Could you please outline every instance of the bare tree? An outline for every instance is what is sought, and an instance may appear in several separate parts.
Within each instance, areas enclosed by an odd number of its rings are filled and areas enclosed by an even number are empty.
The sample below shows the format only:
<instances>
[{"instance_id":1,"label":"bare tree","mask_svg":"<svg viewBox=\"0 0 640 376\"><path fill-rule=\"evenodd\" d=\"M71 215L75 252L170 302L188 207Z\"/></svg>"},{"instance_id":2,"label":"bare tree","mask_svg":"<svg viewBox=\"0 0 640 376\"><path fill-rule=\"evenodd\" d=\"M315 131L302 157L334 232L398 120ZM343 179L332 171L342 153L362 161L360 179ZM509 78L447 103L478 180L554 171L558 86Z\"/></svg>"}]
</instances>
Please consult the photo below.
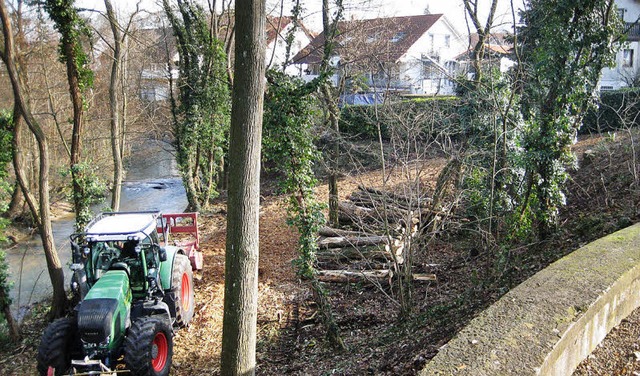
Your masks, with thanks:
<instances>
[{"instance_id":1,"label":"bare tree","mask_svg":"<svg viewBox=\"0 0 640 376\"><path fill-rule=\"evenodd\" d=\"M236 18L237 36L235 48L235 81L232 96L232 112L230 138L230 155L235 156L229 163L229 186L226 249L224 310L221 369L223 375L255 375L255 358L258 285L258 260L259 240L258 235L259 183L265 65L265 0L237 0L236 5Z\"/></svg>"},{"instance_id":2,"label":"bare tree","mask_svg":"<svg viewBox=\"0 0 640 376\"><path fill-rule=\"evenodd\" d=\"M4 46L1 56L7 68L11 81L15 101L14 112L15 125L14 136L20 134L21 117L23 118L36 138L38 145L40 162L39 169L39 187L38 208L32 198L28 200L31 211L39 228L53 290L53 297L51 309L51 315L56 318L62 315L67 304L67 300L64 288L64 275L55 245L51 223L49 195L49 153L47 136L33 116L31 112L28 94L24 89L24 79L21 75L22 70L18 65L15 58L15 47L12 28L7 10L4 2L0 2L0 16L4 40ZM29 197L30 193L25 185L24 175L20 163L20 158L14 158L14 165L19 182L25 196Z\"/></svg>"},{"instance_id":3,"label":"bare tree","mask_svg":"<svg viewBox=\"0 0 640 376\"><path fill-rule=\"evenodd\" d=\"M111 0L104 0L107 13L107 17L113 36L113 44L112 49L113 53L110 78L109 91L110 122L112 155L114 168L113 173L111 207L112 211L118 211L120 206L121 188L124 172L123 162L124 150L124 131L126 127L127 112L127 94L124 77L126 73L123 46L129 36L129 31L134 17L139 11L140 3L138 2L136 9L131 15L125 29L120 23L115 13ZM122 103L118 100L120 96Z\"/></svg>"},{"instance_id":4,"label":"bare tree","mask_svg":"<svg viewBox=\"0 0 640 376\"><path fill-rule=\"evenodd\" d=\"M486 41L490 37L491 29L493 26L494 18L497 7L498 0L491 0L491 4L489 8L489 12L484 24L479 14L478 0L463 0L463 3L468 16L470 18L478 36L478 40L475 46L470 46L472 49L472 64L475 71L475 80L479 82L482 74L481 69L481 63L484 57Z\"/></svg>"},{"instance_id":5,"label":"bare tree","mask_svg":"<svg viewBox=\"0 0 640 376\"><path fill-rule=\"evenodd\" d=\"M334 147L330 157L329 178L329 222L333 224L338 224L338 180L340 147L337 139L339 138L339 121L340 111L338 105L336 96L332 91L331 81L327 80L321 88L321 95L325 106L324 108L326 116L328 128L335 134ZM323 0L322 5L323 28L324 38L324 46L323 56L321 64L321 74L328 75L332 70L330 60L335 52L335 46L338 33L338 23L342 16L344 8L341 0L336 1L337 10L334 18L330 18L330 11L329 0Z\"/></svg>"}]
</instances>

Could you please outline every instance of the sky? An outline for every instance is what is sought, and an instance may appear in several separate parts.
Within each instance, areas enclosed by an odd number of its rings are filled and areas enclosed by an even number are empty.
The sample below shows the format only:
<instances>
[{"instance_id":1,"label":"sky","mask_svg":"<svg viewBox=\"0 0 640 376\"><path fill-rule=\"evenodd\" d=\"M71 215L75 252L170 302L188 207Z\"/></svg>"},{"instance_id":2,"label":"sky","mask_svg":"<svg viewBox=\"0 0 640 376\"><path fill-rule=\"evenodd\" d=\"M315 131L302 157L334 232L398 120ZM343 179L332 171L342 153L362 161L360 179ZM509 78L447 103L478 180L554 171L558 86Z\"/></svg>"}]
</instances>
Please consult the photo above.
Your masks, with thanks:
<instances>
[{"instance_id":1,"label":"sky","mask_svg":"<svg viewBox=\"0 0 640 376\"><path fill-rule=\"evenodd\" d=\"M344 0L345 4L351 4L346 11L346 18L369 18L416 15L424 14L426 10L433 14L443 13L461 33L466 33L467 26L465 20L466 14L462 0ZM512 23L511 0L498 0L498 8L496 14L496 21L494 25L497 29L509 28ZM318 15L314 18L321 20L321 0L306 0L305 3L311 16ZM488 13L491 0L477 0L481 16L485 19ZM522 7L522 0L514 0L514 8ZM321 23L317 28L321 29Z\"/></svg>"},{"instance_id":2,"label":"sky","mask_svg":"<svg viewBox=\"0 0 640 376\"><path fill-rule=\"evenodd\" d=\"M424 14L426 9L431 13L442 13L450 20L460 33L466 34L465 12L462 0L344 0L346 18L349 19L353 17L357 19L370 18L415 15ZM301 0L305 13L304 23L314 31L318 32L322 29L321 10L322 0ZM511 0L498 0L498 9L494 29L498 30L505 29L510 29L509 25L512 24L511 9ZM104 10L104 0L77 0L77 5L85 8ZM132 0L112 0L115 8L126 11L132 9L138 1ZM142 9L153 10L160 9L160 0L142 0ZM280 0L267 0L267 11L276 14L280 14ZM477 0L481 11L481 16L486 18L491 0ZM284 0L284 15L288 14L293 4L293 0ZM515 8L522 7L522 0L513 0Z\"/></svg>"}]
</instances>

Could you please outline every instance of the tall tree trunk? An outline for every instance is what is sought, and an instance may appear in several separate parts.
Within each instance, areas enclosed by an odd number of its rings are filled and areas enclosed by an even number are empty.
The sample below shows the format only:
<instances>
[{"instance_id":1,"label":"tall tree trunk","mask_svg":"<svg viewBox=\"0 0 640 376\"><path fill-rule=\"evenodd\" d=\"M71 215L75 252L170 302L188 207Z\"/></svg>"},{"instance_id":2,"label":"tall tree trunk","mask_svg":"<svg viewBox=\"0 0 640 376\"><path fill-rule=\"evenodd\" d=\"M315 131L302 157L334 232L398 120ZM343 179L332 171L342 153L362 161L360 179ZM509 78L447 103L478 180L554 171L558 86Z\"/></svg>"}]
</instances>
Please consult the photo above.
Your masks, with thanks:
<instances>
[{"instance_id":1,"label":"tall tree trunk","mask_svg":"<svg viewBox=\"0 0 640 376\"><path fill-rule=\"evenodd\" d=\"M331 82L327 81L322 85L321 94L325 103L329 128L334 132L334 148L330 153L328 185L329 185L329 221L331 225L338 226L338 204L339 198L338 183L339 161L340 150L339 143L339 109L331 89ZM322 7L323 31L325 36L325 40L323 57L321 65L321 71L324 75L331 71L329 60L333 52L337 27L337 22L340 18L342 9L340 4L336 19L332 22L329 15L329 0L322 0Z\"/></svg>"},{"instance_id":2,"label":"tall tree trunk","mask_svg":"<svg viewBox=\"0 0 640 376\"><path fill-rule=\"evenodd\" d=\"M55 246L51 223L49 193L49 155L47 137L31 113L27 94L23 89L23 83L18 72L25 72L16 66L12 28L8 13L4 2L0 2L0 16L4 38L4 50L2 54L2 59L6 66L12 85L18 118L23 116L27 124L37 139L40 161L39 170L39 211L32 207L33 216L40 219L38 224L48 269L53 289L53 294L51 310L51 316L56 317L62 316L67 304L67 300L64 288L64 276L61 264ZM22 186L23 192L27 193L26 187Z\"/></svg>"},{"instance_id":3,"label":"tall tree trunk","mask_svg":"<svg viewBox=\"0 0 640 376\"><path fill-rule=\"evenodd\" d=\"M235 51L234 84L232 98L232 108L229 155L235 156L229 162L229 184L225 274L225 291L221 367L222 375L254 375L256 362L255 356L258 285L259 231L259 183L265 68L265 0L237 0L236 5L236 20L237 34Z\"/></svg>"},{"instance_id":4,"label":"tall tree trunk","mask_svg":"<svg viewBox=\"0 0 640 376\"><path fill-rule=\"evenodd\" d=\"M81 183L84 178L85 171L80 165L82 143L83 121L83 102L79 84L78 74L74 60L73 47L69 45L65 45L63 49L67 60L67 72L69 84L69 90L73 108L73 121L71 151L70 165L73 187L73 194L74 208L76 219L76 229L79 231L83 230L86 220L85 215L88 204L85 199L86 194L84 184Z\"/></svg>"},{"instance_id":5,"label":"tall tree trunk","mask_svg":"<svg viewBox=\"0 0 640 376\"><path fill-rule=\"evenodd\" d=\"M24 195L20 186L17 182L14 185L12 196L8 209L6 214L7 218L14 219L21 217L25 214L25 207L26 201Z\"/></svg>"},{"instance_id":6,"label":"tall tree trunk","mask_svg":"<svg viewBox=\"0 0 640 376\"><path fill-rule=\"evenodd\" d=\"M467 14L470 18L478 36L478 40L475 46L469 46L473 49L471 51L472 65L475 71L475 81L480 82L482 75L482 61L484 58L485 46L487 40L490 36L494 18L497 7L498 0L491 0L489 11L485 24L482 24L479 14L479 7L478 0L462 0Z\"/></svg>"},{"instance_id":7,"label":"tall tree trunk","mask_svg":"<svg viewBox=\"0 0 640 376\"><path fill-rule=\"evenodd\" d=\"M325 83L322 88L322 92L325 99L326 111L328 112L329 128L334 132L334 147L330 153L328 186L329 188L329 222L332 226L337 227L339 223L338 217L339 191L338 185L339 163L339 156L341 152L339 140L339 109L331 92L330 83Z\"/></svg>"},{"instance_id":8,"label":"tall tree trunk","mask_svg":"<svg viewBox=\"0 0 640 376\"><path fill-rule=\"evenodd\" d=\"M112 186L111 210L119 212L121 192L121 188L123 177L123 165L120 141L120 127L118 94L117 96L119 78L121 74L120 64L122 59L122 53L121 46L122 37L119 24L114 11L113 6L110 0L104 0L110 26L113 34L114 40L113 61L112 61L109 91L110 109L111 139L112 155L114 166ZM127 115L123 113L122 116Z\"/></svg>"},{"instance_id":9,"label":"tall tree trunk","mask_svg":"<svg viewBox=\"0 0 640 376\"><path fill-rule=\"evenodd\" d=\"M71 141L70 169L72 178L74 209L76 217L76 229L82 231L90 218L89 203L84 180L86 173L85 168L81 166L82 138L84 123L84 101L81 87L86 87L88 70L85 66L87 58L82 49L80 38L81 34L80 27L81 20L73 4L73 0L62 1L58 0L46 0L44 4L45 9L54 23L61 36L60 41L60 49L66 68L69 92L73 110L73 123Z\"/></svg>"},{"instance_id":10,"label":"tall tree trunk","mask_svg":"<svg viewBox=\"0 0 640 376\"><path fill-rule=\"evenodd\" d=\"M38 206L38 200L31 192L29 180L27 177L23 153L24 146L23 135L24 119L21 108L17 100L14 104L13 115L14 126L13 133L13 165L17 183L22 194L32 215L35 226L40 228L41 219Z\"/></svg>"}]
</instances>

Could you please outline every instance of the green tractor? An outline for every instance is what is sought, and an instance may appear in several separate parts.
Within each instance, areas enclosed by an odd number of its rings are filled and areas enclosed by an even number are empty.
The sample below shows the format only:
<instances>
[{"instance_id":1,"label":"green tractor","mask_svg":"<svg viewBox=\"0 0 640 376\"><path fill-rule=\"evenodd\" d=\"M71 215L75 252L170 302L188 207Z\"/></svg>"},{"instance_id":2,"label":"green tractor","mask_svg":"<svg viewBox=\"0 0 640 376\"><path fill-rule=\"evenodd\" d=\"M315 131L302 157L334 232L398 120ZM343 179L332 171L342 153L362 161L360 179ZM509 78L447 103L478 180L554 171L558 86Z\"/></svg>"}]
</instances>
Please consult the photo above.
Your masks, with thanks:
<instances>
[{"instance_id":1,"label":"green tractor","mask_svg":"<svg viewBox=\"0 0 640 376\"><path fill-rule=\"evenodd\" d=\"M85 232L71 235L72 259L72 271L71 289L78 302L71 316L55 320L44 331L37 355L37 367L40 375L111 375L122 372L134 375L169 375L173 352L173 330L187 326L193 318L194 310L193 270L202 270L202 256L198 249L197 213L161 214L157 212L117 212L101 214L88 225ZM170 236L177 233L181 239L169 245Z\"/></svg>"}]
</instances>

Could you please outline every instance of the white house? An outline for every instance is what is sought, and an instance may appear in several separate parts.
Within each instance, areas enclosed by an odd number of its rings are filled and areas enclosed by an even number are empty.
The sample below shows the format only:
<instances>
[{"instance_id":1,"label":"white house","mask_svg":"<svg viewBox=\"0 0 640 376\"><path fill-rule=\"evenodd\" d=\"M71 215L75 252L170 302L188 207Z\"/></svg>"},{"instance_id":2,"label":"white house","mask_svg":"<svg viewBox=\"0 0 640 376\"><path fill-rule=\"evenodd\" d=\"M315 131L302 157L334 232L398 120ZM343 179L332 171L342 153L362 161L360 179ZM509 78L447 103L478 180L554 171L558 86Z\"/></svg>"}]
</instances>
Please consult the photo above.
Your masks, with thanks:
<instances>
[{"instance_id":1,"label":"white house","mask_svg":"<svg viewBox=\"0 0 640 376\"><path fill-rule=\"evenodd\" d=\"M442 14L427 14L423 15L346 21L339 23L336 47L330 60L331 64L337 67L334 83L344 80L352 92L369 92L392 91L416 94L452 94L454 90L453 79L457 69L456 57L467 49L468 42ZM325 37L323 32L293 58L293 62L299 66L305 79L310 79L318 75L322 59Z\"/></svg>"},{"instance_id":2,"label":"white house","mask_svg":"<svg viewBox=\"0 0 640 376\"><path fill-rule=\"evenodd\" d=\"M177 65L179 58L175 38L170 28L152 28L136 30L134 36L135 40L140 43L143 48L142 54L143 58L136 61L139 65L140 73L139 95L142 100L149 102L168 100L170 98L169 85L169 73L174 80L178 78L178 72ZM172 61L172 71L168 72L168 60Z\"/></svg>"},{"instance_id":3,"label":"white house","mask_svg":"<svg viewBox=\"0 0 640 376\"><path fill-rule=\"evenodd\" d=\"M311 32L300 22L298 26L293 32L293 39L287 56L287 38L294 28L294 23L291 17L274 17L268 16L266 26L267 43L266 50L266 63L268 68L280 69L285 62L289 63L293 57L305 46L309 44L315 35ZM291 75L300 75L300 67L288 64L284 72Z\"/></svg>"},{"instance_id":4,"label":"white house","mask_svg":"<svg viewBox=\"0 0 640 376\"><path fill-rule=\"evenodd\" d=\"M173 67L171 74L172 79L177 80L179 73L177 67L179 56L175 38L171 29L159 28L137 30L136 38L146 47L144 55L146 60L142 64L140 77L141 81L140 98L149 102L166 100L170 99L169 84L169 73L167 69L167 59L171 60ZM293 23L290 17L274 17L268 16L265 30L267 39L266 58L266 63L268 67L280 69L287 58L286 39L293 27ZM293 40L289 54L289 61L300 49L311 41L314 35L301 23L293 33ZM298 67L289 65L285 72L292 75L300 75ZM220 27L226 30L234 26L221 23ZM234 18L224 18L233 22ZM233 52L233 47L229 50Z\"/></svg>"},{"instance_id":5,"label":"white house","mask_svg":"<svg viewBox=\"0 0 640 376\"><path fill-rule=\"evenodd\" d=\"M640 17L640 0L616 0L619 13L625 23L627 31L627 40L621 48L616 57L616 65L612 68L604 68L599 85L599 90L614 90L629 86L640 86L640 70L639 72L640 61L640 26L637 22Z\"/></svg>"}]
</instances>

